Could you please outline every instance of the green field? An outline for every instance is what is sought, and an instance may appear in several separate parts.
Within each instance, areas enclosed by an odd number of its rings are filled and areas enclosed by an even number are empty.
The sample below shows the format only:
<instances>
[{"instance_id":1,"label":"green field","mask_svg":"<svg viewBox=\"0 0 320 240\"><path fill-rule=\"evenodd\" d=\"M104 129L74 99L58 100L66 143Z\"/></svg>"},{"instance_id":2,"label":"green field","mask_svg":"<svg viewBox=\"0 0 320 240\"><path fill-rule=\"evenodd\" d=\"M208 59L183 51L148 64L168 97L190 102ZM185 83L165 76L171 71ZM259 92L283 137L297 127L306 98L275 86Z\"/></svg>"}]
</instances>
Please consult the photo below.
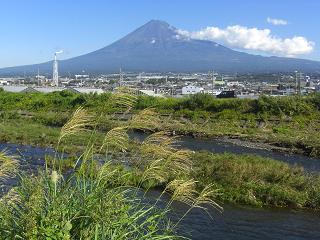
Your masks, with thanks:
<instances>
[{"instance_id":1,"label":"green field","mask_svg":"<svg viewBox=\"0 0 320 240\"><path fill-rule=\"evenodd\" d=\"M70 158L63 160L56 156L46 158L46 167L34 175L19 171L18 159L4 152L0 152L0 184L5 184L7 178L16 176L20 180L17 186L4 193L0 200L0 239L50 239L54 236L63 239L180 239L175 233L180 221L194 208L206 210L204 206L221 210L221 205L227 203L265 207L279 207L320 210L320 177L285 163L252 155L239 154L198 152L177 148L178 138L167 133L174 130L178 133L206 137L224 136L262 142L285 147L293 151L301 151L306 154L319 156L319 95L304 97L287 97L279 98L263 97L258 100L216 99L206 95L198 95L181 99L161 99L131 96L127 91L112 94L90 95L80 95L64 91L48 94L19 94L0 92L0 141L55 148L61 152L70 152ZM171 204L177 201L187 204L189 208L178 222L172 222L167 217L171 210ZM154 204L142 204L146 192L155 187L163 191ZM130 140L128 133L139 130L152 133L142 142ZM156 204L163 193L171 196L163 209ZM100 161L94 157L100 155Z\"/></svg>"}]
</instances>

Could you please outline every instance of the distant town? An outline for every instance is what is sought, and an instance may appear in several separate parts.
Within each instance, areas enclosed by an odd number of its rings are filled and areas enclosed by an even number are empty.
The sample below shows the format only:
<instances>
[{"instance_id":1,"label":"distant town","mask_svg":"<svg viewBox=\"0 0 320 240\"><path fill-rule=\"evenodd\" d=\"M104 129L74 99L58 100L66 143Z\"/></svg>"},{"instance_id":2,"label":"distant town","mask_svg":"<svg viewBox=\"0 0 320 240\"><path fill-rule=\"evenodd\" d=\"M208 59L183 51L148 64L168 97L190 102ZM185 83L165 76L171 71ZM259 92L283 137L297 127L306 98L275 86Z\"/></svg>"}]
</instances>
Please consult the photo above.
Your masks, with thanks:
<instances>
[{"instance_id":1,"label":"distant town","mask_svg":"<svg viewBox=\"0 0 320 240\"><path fill-rule=\"evenodd\" d=\"M58 74L47 75L23 76L0 77L0 88L6 91L13 92L41 92L46 93L56 91L61 91L67 89L80 93L96 93L111 92L121 86L124 86L136 89L138 94L159 97L178 97L200 93L204 93L219 97L257 98L260 94L274 96L284 96L297 94L306 95L311 93L320 91L320 74L305 74L300 72L272 74L222 74L212 71L205 73L135 73L125 72L120 69L118 73L99 75L90 75L85 73L58 77L59 78L54 80L52 76L58 76Z\"/></svg>"}]
</instances>

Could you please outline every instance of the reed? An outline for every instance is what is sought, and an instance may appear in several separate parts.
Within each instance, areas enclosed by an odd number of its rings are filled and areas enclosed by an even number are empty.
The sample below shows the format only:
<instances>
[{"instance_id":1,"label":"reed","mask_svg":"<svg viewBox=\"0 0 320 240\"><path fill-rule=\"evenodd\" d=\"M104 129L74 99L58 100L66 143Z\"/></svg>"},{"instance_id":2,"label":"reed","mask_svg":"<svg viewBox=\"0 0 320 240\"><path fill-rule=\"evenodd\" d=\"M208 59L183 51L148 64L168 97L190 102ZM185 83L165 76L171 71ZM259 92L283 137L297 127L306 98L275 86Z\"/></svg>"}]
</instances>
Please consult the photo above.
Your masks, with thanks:
<instances>
[{"instance_id":1,"label":"reed","mask_svg":"<svg viewBox=\"0 0 320 240\"><path fill-rule=\"evenodd\" d=\"M10 156L10 154L5 150L4 150L0 152L0 181L4 181L9 178L14 177L17 172L18 168L18 163L17 156Z\"/></svg>"},{"instance_id":2,"label":"reed","mask_svg":"<svg viewBox=\"0 0 320 240\"><path fill-rule=\"evenodd\" d=\"M129 147L128 134L133 123L148 129L150 116L146 111L140 117L135 119L127 126L113 128L106 133L103 142L97 141L94 118L80 106L74 113L71 118L61 129L57 144L65 144L71 136L76 136L84 132L90 133L90 137L82 154L78 158L68 160L68 166L72 166L72 172L65 175L61 167L63 159L57 154L48 167L34 176L27 176L23 173L20 174L19 185L11 190L0 199L0 239L165 239L178 239L183 237L176 235L177 223L173 224L168 217L173 201L180 201L189 204L190 208L198 207L202 208L206 203L212 204L213 200L208 197L212 192L204 188L205 194L197 191L195 181L184 179L191 170L191 153L185 150L178 150L175 146L177 142L176 138L167 136L164 132L154 134L148 138L133 151L127 160L133 163L133 156L138 164L140 174L134 176L138 178L135 184L127 180L133 175L132 171L125 171L120 167L116 167L112 162L112 157L127 151ZM146 203L145 194L148 188L142 189L142 183L153 181L168 184L155 203ZM13 158L9 158L4 154L0 154L1 172L3 178L12 176L17 164ZM129 112L135 98L121 92L116 98L115 104L122 104ZM171 193L171 200L162 208L157 204L165 192ZM99 159L95 157L96 153L104 153L111 158ZM189 210L181 218L185 217Z\"/></svg>"}]
</instances>

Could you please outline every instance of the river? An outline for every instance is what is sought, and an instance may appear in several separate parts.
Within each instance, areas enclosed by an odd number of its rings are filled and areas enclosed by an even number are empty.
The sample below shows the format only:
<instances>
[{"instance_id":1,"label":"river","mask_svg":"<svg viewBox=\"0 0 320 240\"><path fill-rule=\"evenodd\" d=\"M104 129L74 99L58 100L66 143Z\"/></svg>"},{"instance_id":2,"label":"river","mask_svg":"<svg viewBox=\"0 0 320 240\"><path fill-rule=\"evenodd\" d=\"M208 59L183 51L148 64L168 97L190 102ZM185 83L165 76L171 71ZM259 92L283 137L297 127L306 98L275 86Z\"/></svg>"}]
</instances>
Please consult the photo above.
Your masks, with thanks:
<instances>
[{"instance_id":1,"label":"river","mask_svg":"<svg viewBox=\"0 0 320 240\"><path fill-rule=\"evenodd\" d=\"M282 239L291 240L320 239L320 214L312 211L298 211L286 209L267 209L239 206L223 205L224 209L222 213L216 210L211 210L209 215L201 209L195 209L191 211L183 221L179 224L179 233L196 240L260 240L284 240ZM188 207L180 203L175 203L173 206L173 212L171 218L176 221L188 209ZM151 199L156 199L159 195L159 191L155 190L146 195ZM164 205L167 201L167 196L163 196Z\"/></svg>"},{"instance_id":2,"label":"river","mask_svg":"<svg viewBox=\"0 0 320 240\"><path fill-rule=\"evenodd\" d=\"M179 137L179 144L181 148L186 148L195 151L199 151L203 150L211 152L220 153L228 152L238 154L253 154L281 161L293 165L302 166L306 170L312 172L320 172L320 159L310 157L298 154L291 154L283 152L279 152L271 151L263 149L251 148L253 147L240 146L236 144L222 140L216 139L203 139L195 138L188 136L183 136ZM149 134L140 132L135 132L130 134L131 138L141 141L145 139Z\"/></svg>"},{"instance_id":3,"label":"river","mask_svg":"<svg viewBox=\"0 0 320 240\"><path fill-rule=\"evenodd\" d=\"M204 212L198 209L191 211L181 223L179 229L179 233L196 240L223 239L237 240L248 239L286 239L291 240L316 239L320 239L320 214L312 211L299 211L287 209L261 209L228 205L224 205L224 210L222 213L212 210L211 213L212 218ZM265 150L259 150L238 146L228 143L224 143L214 140L201 140L185 137L181 144L184 147L188 147L193 150L206 150L218 152L249 153L253 153L267 157L270 157L293 164L299 164L312 171L319 171L319 160L310 158L304 156L270 152ZM7 149L10 153L20 155L22 168L33 171L44 164L44 156L54 154L53 150L49 149L12 144L0 144L0 150ZM180 203L173 204L173 212L171 217L173 220L180 217L187 207ZM148 195L149 199L154 199L159 195L159 191L151 191ZM140 139L145 137L144 135L134 136Z\"/></svg>"}]
</instances>

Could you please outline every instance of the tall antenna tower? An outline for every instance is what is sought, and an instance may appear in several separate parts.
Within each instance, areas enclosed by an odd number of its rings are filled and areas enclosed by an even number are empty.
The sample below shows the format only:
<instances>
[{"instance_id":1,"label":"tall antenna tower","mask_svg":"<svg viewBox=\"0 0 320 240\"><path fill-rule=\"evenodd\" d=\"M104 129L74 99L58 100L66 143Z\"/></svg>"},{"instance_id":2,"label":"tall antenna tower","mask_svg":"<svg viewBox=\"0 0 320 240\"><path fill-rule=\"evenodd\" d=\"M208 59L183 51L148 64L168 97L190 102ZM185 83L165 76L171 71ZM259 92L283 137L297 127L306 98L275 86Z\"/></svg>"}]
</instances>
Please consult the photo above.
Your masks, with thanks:
<instances>
[{"instance_id":1,"label":"tall antenna tower","mask_svg":"<svg viewBox=\"0 0 320 240\"><path fill-rule=\"evenodd\" d=\"M63 52L64 51L57 51L59 52L55 52L54 55L53 70L52 85L58 87L59 83L58 67L57 53L58 54L59 54Z\"/></svg>"}]
</instances>

